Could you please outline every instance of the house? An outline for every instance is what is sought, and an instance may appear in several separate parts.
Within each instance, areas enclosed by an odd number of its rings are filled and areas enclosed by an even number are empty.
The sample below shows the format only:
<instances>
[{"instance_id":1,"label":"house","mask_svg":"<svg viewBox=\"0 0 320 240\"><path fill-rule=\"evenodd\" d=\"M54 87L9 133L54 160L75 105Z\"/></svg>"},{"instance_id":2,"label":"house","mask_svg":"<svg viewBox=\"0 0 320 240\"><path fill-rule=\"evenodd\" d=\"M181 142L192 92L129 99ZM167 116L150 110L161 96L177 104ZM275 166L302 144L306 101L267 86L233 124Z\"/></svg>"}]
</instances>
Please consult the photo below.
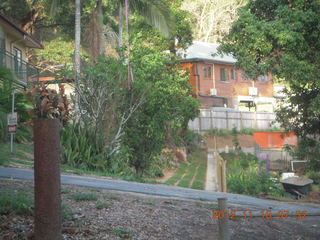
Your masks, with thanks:
<instances>
[{"instance_id":1,"label":"house","mask_svg":"<svg viewBox=\"0 0 320 240\"><path fill-rule=\"evenodd\" d=\"M281 97L281 86L274 86L271 74L260 76L255 80L249 78L244 71L235 67L236 60L231 55L217 55L217 49L219 45L210 43L194 41L192 45L187 50L178 52L182 58L181 63L182 67L190 74L190 83L193 89L194 94L201 102L203 108L220 107L226 107L241 110L267 111L272 112L275 106L277 97Z\"/></svg>"},{"instance_id":2,"label":"house","mask_svg":"<svg viewBox=\"0 0 320 240\"><path fill-rule=\"evenodd\" d=\"M38 81L39 73L38 69L33 66L26 61L26 52L28 48L35 48L42 49L43 47L40 43L2 14L0 12L0 67L5 67L11 69L15 78L16 82L21 86L25 88L30 81Z\"/></svg>"}]
</instances>

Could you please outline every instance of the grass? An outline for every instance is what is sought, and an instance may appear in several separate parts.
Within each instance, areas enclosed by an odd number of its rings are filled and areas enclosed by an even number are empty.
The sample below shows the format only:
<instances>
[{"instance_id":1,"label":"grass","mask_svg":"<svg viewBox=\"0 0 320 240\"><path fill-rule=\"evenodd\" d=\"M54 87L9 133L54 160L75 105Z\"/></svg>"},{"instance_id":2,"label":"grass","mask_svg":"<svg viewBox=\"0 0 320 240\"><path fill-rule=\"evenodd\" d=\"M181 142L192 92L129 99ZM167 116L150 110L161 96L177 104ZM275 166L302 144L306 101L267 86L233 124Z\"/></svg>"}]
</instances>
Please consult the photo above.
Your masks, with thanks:
<instances>
[{"instance_id":1,"label":"grass","mask_svg":"<svg viewBox=\"0 0 320 240\"><path fill-rule=\"evenodd\" d=\"M111 203L105 202L99 202L96 204L96 208L100 210L103 209L107 209L111 207L113 205Z\"/></svg>"},{"instance_id":2,"label":"grass","mask_svg":"<svg viewBox=\"0 0 320 240\"><path fill-rule=\"evenodd\" d=\"M230 130L226 129L221 129L215 128L211 129L206 132L206 135L211 136L228 136L234 134L240 134L249 135L253 135L253 133L257 131L269 132L273 132L284 131L280 128L275 127L268 129L261 129L247 128L243 128L240 130L234 129Z\"/></svg>"},{"instance_id":3,"label":"grass","mask_svg":"<svg viewBox=\"0 0 320 240\"><path fill-rule=\"evenodd\" d=\"M116 229L113 231L115 234L121 238L130 238L132 234L132 231L128 229L124 229L120 228L122 229Z\"/></svg>"},{"instance_id":4,"label":"grass","mask_svg":"<svg viewBox=\"0 0 320 240\"><path fill-rule=\"evenodd\" d=\"M5 191L7 192L1 192L0 199L0 214L8 214L12 213L26 215L33 215L33 200L29 194L25 192Z\"/></svg>"},{"instance_id":5,"label":"grass","mask_svg":"<svg viewBox=\"0 0 320 240\"><path fill-rule=\"evenodd\" d=\"M165 182L170 185L174 185L177 181L179 181L186 170L188 166L188 164L186 163L180 163L179 167L174 176L173 176L168 180Z\"/></svg>"},{"instance_id":6,"label":"grass","mask_svg":"<svg viewBox=\"0 0 320 240\"><path fill-rule=\"evenodd\" d=\"M206 152L199 149L197 149L197 150L188 156L189 165L188 163L180 163L180 164L175 174L169 179L165 182L166 184L173 185L177 185L181 187L190 187L194 189L204 189L204 187L206 176L207 159Z\"/></svg>"},{"instance_id":7,"label":"grass","mask_svg":"<svg viewBox=\"0 0 320 240\"><path fill-rule=\"evenodd\" d=\"M74 213L70 207L68 205L62 204L61 209L61 216L64 221L67 221L72 219L74 214Z\"/></svg>"},{"instance_id":8,"label":"grass","mask_svg":"<svg viewBox=\"0 0 320 240\"><path fill-rule=\"evenodd\" d=\"M189 185L192 179L195 174L197 166L195 163L189 165L186 173L179 183L178 186L183 187L189 187Z\"/></svg>"},{"instance_id":9,"label":"grass","mask_svg":"<svg viewBox=\"0 0 320 240\"><path fill-rule=\"evenodd\" d=\"M7 165L11 162L13 162L27 165L33 167L33 160L29 158L26 154L22 153L25 152L31 154L33 151L33 146L29 144L19 144L15 143L13 148L13 152L11 154L9 144L0 143L0 165L4 165L3 166Z\"/></svg>"},{"instance_id":10,"label":"grass","mask_svg":"<svg viewBox=\"0 0 320 240\"><path fill-rule=\"evenodd\" d=\"M71 199L78 201L96 201L98 200L98 196L96 194L90 193L77 193L72 195L71 194Z\"/></svg>"},{"instance_id":11,"label":"grass","mask_svg":"<svg viewBox=\"0 0 320 240\"><path fill-rule=\"evenodd\" d=\"M122 199L121 198L117 196L110 194L104 194L103 196L105 199L114 200L118 201Z\"/></svg>"}]
</instances>

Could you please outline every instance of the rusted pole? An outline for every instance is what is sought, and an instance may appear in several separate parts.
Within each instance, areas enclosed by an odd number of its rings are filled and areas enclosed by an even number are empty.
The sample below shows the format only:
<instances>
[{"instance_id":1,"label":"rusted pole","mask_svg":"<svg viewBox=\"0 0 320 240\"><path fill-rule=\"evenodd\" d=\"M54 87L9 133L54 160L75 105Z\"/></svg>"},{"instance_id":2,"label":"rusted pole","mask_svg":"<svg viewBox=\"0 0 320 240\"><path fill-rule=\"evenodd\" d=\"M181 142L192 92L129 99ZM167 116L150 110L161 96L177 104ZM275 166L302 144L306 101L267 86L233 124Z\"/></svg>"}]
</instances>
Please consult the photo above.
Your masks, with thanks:
<instances>
[{"instance_id":1,"label":"rusted pole","mask_svg":"<svg viewBox=\"0 0 320 240\"><path fill-rule=\"evenodd\" d=\"M35 163L34 167L35 191L35 223L34 232L35 240L62 240L61 225L61 206L60 183L60 177L59 144L60 121L57 119L36 119L34 122L34 158Z\"/></svg>"},{"instance_id":2,"label":"rusted pole","mask_svg":"<svg viewBox=\"0 0 320 240\"><path fill-rule=\"evenodd\" d=\"M218 222L219 226L219 240L230 240L230 236L228 222L227 202L227 198L218 198L218 205L219 211L223 217L219 218Z\"/></svg>"}]
</instances>

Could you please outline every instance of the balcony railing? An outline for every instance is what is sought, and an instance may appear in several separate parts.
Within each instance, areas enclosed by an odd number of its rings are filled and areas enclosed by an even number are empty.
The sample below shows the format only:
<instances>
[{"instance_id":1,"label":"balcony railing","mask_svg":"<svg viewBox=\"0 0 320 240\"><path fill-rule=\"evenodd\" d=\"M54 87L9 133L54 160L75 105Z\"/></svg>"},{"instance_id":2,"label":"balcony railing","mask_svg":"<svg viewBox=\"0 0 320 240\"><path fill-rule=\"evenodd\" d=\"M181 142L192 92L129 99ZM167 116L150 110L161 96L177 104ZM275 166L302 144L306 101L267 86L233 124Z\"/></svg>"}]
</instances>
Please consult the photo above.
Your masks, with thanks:
<instances>
[{"instance_id":1,"label":"balcony railing","mask_svg":"<svg viewBox=\"0 0 320 240\"><path fill-rule=\"evenodd\" d=\"M39 78L39 70L32 65L18 58L12 54L6 51L1 51L0 49L0 67L5 67L13 71L14 76L16 79L17 83L25 87L29 84L35 83L38 82Z\"/></svg>"}]
</instances>

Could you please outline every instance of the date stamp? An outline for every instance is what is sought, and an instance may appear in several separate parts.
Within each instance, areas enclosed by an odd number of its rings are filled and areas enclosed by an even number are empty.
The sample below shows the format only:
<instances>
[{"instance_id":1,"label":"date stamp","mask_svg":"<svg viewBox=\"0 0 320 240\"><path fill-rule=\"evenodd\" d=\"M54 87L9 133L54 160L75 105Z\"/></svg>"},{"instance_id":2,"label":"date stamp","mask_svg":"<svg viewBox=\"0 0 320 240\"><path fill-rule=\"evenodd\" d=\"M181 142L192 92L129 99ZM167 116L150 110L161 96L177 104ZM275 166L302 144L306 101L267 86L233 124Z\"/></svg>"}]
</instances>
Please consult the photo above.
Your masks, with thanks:
<instances>
[{"instance_id":1,"label":"date stamp","mask_svg":"<svg viewBox=\"0 0 320 240\"><path fill-rule=\"evenodd\" d=\"M255 217L266 219L304 219L308 216L308 212L306 211L296 211L280 210L276 211L266 210L260 210L256 211L252 210L228 210L224 211L220 210L214 210L212 211L213 215L210 219L238 219L242 218L247 219L251 219Z\"/></svg>"}]
</instances>

